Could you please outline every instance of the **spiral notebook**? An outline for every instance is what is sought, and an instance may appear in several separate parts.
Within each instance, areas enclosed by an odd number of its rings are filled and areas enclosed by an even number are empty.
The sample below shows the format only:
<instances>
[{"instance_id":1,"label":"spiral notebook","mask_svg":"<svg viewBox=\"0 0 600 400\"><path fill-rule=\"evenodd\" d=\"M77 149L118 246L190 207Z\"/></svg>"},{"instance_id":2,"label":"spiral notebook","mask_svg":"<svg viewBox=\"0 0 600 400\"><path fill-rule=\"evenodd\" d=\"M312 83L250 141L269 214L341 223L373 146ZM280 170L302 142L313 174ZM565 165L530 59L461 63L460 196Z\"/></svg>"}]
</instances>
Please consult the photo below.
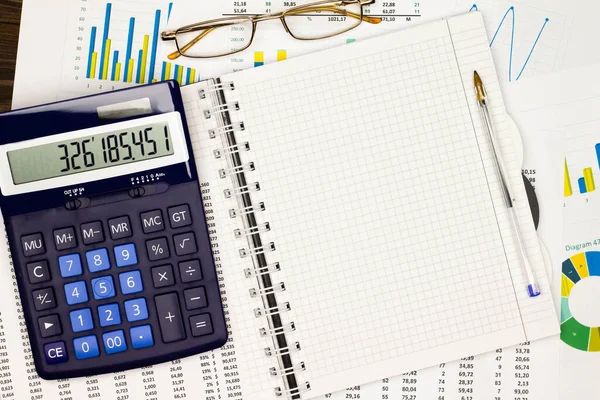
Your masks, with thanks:
<instances>
[{"instance_id":1,"label":"spiral notebook","mask_svg":"<svg viewBox=\"0 0 600 400\"><path fill-rule=\"evenodd\" d=\"M306 399L397 374L559 333L540 245L535 231L520 174L522 150L518 134L506 115L481 15L474 12L376 38L183 87L187 116L205 196L215 212L207 218L220 239L216 262L222 264L228 295L227 317L236 338L239 375L247 399L291 398ZM525 278L494 163L492 150L477 109L472 80L473 70L477 70L487 86L494 121L507 162L528 255L543 293L537 298L528 298Z\"/></svg>"}]
</instances>

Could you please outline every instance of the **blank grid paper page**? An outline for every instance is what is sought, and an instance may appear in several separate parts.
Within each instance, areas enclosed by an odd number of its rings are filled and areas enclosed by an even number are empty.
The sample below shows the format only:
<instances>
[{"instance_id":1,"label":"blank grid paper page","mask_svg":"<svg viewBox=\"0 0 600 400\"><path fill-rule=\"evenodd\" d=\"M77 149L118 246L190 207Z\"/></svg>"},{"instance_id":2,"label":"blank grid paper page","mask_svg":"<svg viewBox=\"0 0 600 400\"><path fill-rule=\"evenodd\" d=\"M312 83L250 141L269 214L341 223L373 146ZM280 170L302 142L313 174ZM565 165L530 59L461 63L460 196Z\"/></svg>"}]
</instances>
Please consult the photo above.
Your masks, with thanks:
<instances>
[{"instance_id":1,"label":"blank grid paper page","mask_svg":"<svg viewBox=\"0 0 600 400\"><path fill-rule=\"evenodd\" d=\"M297 331L289 333L289 341L299 341L303 350L294 356L294 362L305 361L307 371L298 373L299 381L311 381L310 397L414 369L557 333L557 324L533 224L522 224L529 252L544 294L536 299L528 299L522 269L493 163L491 149L473 104L472 69L481 69L499 120L503 118L503 107L480 13L471 13L328 51L223 77L235 82L236 90L227 94L229 101L239 101L241 111L232 112L233 121L244 121L246 130L237 134L239 142L249 141L251 150L242 154L245 162L255 161L256 170L248 174L250 181L259 181L262 190L253 194L254 201L264 201L267 210L257 215L259 222L269 222L271 230L264 234L264 242L275 242L276 251L267 255L270 262L279 262L283 270L273 277L286 283L286 289L277 298L290 302L291 311L284 314L285 321L295 321ZM504 145L514 140L505 120L500 122ZM518 155L509 155L515 182L519 181ZM523 186L515 185L517 205L525 204ZM526 208L519 208L522 219L531 218ZM455 29L460 40L454 41Z\"/></svg>"}]
</instances>

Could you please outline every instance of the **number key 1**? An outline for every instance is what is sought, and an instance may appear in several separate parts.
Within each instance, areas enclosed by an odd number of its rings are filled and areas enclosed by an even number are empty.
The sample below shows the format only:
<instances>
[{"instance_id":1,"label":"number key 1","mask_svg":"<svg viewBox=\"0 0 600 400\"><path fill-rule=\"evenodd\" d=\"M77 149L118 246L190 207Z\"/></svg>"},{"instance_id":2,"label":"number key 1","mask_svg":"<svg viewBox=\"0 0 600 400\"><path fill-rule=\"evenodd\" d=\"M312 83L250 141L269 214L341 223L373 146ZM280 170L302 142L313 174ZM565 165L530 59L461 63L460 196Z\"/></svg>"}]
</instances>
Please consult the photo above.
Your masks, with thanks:
<instances>
[{"instance_id":1,"label":"number key 1","mask_svg":"<svg viewBox=\"0 0 600 400\"><path fill-rule=\"evenodd\" d=\"M74 333L90 330L92 330L94 327L91 311L88 307L84 309L76 310L70 312L70 316L71 326Z\"/></svg>"}]
</instances>

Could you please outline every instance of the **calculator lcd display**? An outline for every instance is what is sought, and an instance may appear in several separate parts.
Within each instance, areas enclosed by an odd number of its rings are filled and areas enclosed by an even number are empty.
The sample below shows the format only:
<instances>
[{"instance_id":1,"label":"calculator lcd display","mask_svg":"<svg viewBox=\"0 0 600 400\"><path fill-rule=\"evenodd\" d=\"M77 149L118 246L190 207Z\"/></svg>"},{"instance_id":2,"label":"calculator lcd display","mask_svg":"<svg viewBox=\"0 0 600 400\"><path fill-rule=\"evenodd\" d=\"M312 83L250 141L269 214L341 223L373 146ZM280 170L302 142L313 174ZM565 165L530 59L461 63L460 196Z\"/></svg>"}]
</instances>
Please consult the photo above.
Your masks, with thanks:
<instances>
[{"instance_id":1,"label":"calculator lcd display","mask_svg":"<svg viewBox=\"0 0 600 400\"><path fill-rule=\"evenodd\" d=\"M9 151L7 155L14 184L16 185L80 173L167 156L175 154L168 122L163 122L145 124L127 129L116 130L88 136Z\"/></svg>"}]
</instances>

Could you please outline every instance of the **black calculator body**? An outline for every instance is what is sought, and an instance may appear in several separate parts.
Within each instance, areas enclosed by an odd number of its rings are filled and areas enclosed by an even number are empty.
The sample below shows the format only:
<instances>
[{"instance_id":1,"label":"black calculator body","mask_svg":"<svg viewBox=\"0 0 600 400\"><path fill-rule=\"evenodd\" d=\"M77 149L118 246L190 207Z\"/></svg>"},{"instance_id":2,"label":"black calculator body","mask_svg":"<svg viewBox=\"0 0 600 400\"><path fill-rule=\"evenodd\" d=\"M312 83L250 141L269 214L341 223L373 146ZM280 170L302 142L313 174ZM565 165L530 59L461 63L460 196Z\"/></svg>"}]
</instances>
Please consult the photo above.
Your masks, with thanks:
<instances>
[{"instance_id":1,"label":"black calculator body","mask_svg":"<svg viewBox=\"0 0 600 400\"><path fill-rule=\"evenodd\" d=\"M174 81L155 84L0 114L0 204L8 236L14 268L37 372L43 379L58 379L114 372L168 361L218 348L227 341L227 332L203 204L179 87Z\"/></svg>"}]
</instances>

